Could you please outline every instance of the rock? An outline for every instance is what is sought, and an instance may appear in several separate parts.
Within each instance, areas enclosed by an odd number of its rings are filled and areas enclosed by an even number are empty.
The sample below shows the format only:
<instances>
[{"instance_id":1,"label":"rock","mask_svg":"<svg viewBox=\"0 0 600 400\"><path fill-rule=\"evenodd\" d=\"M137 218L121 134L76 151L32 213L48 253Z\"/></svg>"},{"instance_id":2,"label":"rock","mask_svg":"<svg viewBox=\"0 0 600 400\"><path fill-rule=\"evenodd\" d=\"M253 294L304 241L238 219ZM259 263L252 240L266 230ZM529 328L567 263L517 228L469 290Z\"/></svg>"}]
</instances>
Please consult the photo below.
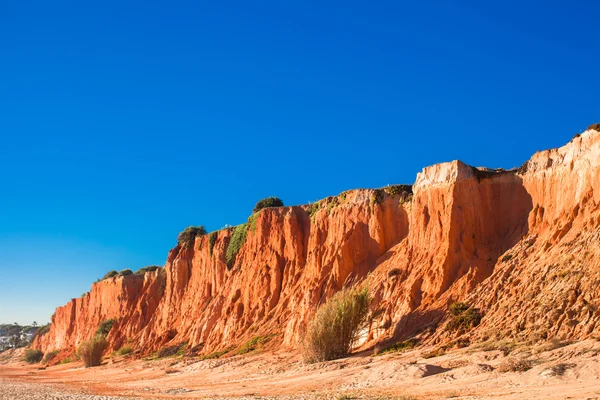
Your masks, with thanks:
<instances>
[{"instance_id":1,"label":"rock","mask_svg":"<svg viewBox=\"0 0 600 400\"><path fill-rule=\"evenodd\" d=\"M304 330L319 305L348 282L367 281L378 314L362 339L376 342L387 336L406 337L425 330L434 337L444 334L444 343L454 334L442 329L449 302L466 299L483 312L482 324L469 333L472 341L492 330L507 336L577 339L593 334L600 322L595 301L600 295L597 283L600 275L600 132L588 130L561 148L537 153L520 169L507 171L475 168L458 161L429 166L418 174L414 187L405 186L380 190L352 190L309 206L267 208L253 216L238 254L227 264L227 249L233 234L233 227L218 231L214 242L208 235L196 237L194 244L176 246L169 253L164 270L108 279L94 284L90 293L58 308L49 332L35 339L34 346L45 351L60 349L66 354L91 337L102 321L113 318L118 321L107 337L112 351L129 341L144 353L185 342L202 354L234 348L256 335L276 334L275 343L298 348Z\"/></svg>"},{"instance_id":2,"label":"rock","mask_svg":"<svg viewBox=\"0 0 600 400\"><path fill-rule=\"evenodd\" d=\"M449 369L443 368L439 366L428 364L418 364L414 365L409 365L406 370L406 376L413 378L421 378L442 373L451 370Z\"/></svg>"}]
</instances>

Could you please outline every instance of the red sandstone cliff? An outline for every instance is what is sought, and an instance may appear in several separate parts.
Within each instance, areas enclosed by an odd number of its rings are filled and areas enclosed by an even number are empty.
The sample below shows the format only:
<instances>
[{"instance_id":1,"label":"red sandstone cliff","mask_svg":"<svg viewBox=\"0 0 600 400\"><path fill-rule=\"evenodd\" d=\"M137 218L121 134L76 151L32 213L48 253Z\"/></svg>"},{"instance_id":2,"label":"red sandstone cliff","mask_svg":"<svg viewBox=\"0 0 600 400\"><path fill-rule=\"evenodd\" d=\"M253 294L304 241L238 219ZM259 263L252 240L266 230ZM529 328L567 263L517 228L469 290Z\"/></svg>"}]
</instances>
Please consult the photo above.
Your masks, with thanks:
<instances>
[{"instance_id":1,"label":"red sandstone cliff","mask_svg":"<svg viewBox=\"0 0 600 400\"><path fill-rule=\"evenodd\" d=\"M580 338L595 332L600 315L596 307L600 277L600 252L597 245L600 238L600 132L589 130L559 149L538 153L518 171L499 171L473 168L458 161L430 166L419 173L414 186L381 190L352 190L310 206L263 209L248 225L246 241L228 268L226 254L234 229L220 230L212 247L208 235L197 237L195 243L179 245L170 251L164 270L137 276L114 278L94 284L89 294L57 309L49 332L35 340L34 346L43 350L72 349L92 335L102 321L113 317L118 321L108 337L114 350L127 341L145 352L184 342L204 353L235 347L254 335L273 334L282 345L297 345L304 329L318 304L344 285L366 280L374 296L375 318L365 339L376 341L391 337L401 338L443 322L449 302L465 299L479 307L485 315L480 326L466 335L480 339L494 334L556 336Z\"/></svg>"}]
</instances>

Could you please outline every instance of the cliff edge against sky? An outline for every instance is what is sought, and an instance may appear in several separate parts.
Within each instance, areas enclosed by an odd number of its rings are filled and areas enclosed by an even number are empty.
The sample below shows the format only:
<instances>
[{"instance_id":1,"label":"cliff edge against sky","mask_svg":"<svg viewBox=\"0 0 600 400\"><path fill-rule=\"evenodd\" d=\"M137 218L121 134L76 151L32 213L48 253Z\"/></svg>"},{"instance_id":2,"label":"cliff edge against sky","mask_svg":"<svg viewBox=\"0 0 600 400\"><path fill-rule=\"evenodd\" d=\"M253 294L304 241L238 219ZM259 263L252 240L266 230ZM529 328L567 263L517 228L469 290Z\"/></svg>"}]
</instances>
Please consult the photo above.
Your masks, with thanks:
<instances>
[{"instance_id":1,"label":"cliff edge against sky","mask_svg":"<svg viewBox=\"0 0 600 400\"><path fill-rule=\"evenodd\" d=\"M424 168L413 186L396 186L373 190L351 190L307 206L267 208L251 216L246 225L196 237L193 242L181 243L170 251L164 268L144 274L109 278L93 284L90 292L57 309L48 332L36 338L32 347L47 351L61 350L63 355L73 352L80 343L92 337L99 325L110 318L116 321L107 338L113 351L128 343L145 354L184 343L200 355L234 349L253 337L269 335L277 346L296 348L317 306L345 285L367 284L373 296L371 323L362 340L363 347L418 335L422 340L440 344L460 337L471 342L492 337L526 337L584 339L599 330L600 314L597 303L600 277L600 131L590 128L561 148L538 152L518 170L505 171L471 167L457 160ZM478 308L483 318L475 329L450 332L446 328L449 304L460 300Z\"/></svg>"}]
</instances>

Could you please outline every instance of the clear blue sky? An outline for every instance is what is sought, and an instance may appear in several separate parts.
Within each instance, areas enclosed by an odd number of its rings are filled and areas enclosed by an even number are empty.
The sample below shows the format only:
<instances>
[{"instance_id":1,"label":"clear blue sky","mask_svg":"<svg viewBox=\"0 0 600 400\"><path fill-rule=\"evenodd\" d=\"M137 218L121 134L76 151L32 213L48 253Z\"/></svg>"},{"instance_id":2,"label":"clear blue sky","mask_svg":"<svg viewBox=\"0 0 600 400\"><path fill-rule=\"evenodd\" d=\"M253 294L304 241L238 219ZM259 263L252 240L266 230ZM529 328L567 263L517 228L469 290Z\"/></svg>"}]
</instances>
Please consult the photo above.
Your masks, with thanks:
<instances>
[{"instance_id":1,"label":"clear blue sky","mask_svg":"<svg viewBox=\"0 0 600 400\"><path fill-rule=\"evenodd\" d=\"M600 31L597 27L600 5L594 1L479 2L391 1L376 2L248 1L230 2L81 1L8 1L0 3L0 322L47 322L55 307L83 294L105 271L164 263L168 251L175 243L178 232L188 225L203 224L210 230L245 221L257 199L275 194L291 205L305 203L352 188L413 182L418 171L426 165L456 159L475 165L510 168L522 164L534 151L561 145L600 117Z\"/></svg>"}]
</instances>

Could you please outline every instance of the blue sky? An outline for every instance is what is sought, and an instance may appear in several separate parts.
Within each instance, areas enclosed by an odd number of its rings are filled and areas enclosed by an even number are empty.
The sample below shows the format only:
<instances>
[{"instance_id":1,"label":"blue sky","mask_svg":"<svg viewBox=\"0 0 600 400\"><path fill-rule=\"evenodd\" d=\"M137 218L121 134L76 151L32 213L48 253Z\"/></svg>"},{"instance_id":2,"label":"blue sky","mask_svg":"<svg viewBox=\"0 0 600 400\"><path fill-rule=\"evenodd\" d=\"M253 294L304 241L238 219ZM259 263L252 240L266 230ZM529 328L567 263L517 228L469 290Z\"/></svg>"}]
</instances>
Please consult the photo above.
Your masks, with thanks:
<instances>
[{"instance_id":1,"label":"blue sky","mask_svg":"<svg viewBox=\"0 0 600 400\"><path fill-rule=\"evenodd\" d=\"M185 226L203 224L210 230L245 221L257 199L276 194L288 204L301 204L354 188L413 182L418 171L426 165L456 159L475 165L510 168L520 165L537 150L559 146L600 118L600 34L596 26L600 5L592 1L573 3L550 1L515 2L376 2L191 2L67 2L5 1L0 4L0 251L0 322L47 322L55 307L88 290L91 283L110 269L138 268L163 263L178 234Z\"/></svg>"}]
</instances>

